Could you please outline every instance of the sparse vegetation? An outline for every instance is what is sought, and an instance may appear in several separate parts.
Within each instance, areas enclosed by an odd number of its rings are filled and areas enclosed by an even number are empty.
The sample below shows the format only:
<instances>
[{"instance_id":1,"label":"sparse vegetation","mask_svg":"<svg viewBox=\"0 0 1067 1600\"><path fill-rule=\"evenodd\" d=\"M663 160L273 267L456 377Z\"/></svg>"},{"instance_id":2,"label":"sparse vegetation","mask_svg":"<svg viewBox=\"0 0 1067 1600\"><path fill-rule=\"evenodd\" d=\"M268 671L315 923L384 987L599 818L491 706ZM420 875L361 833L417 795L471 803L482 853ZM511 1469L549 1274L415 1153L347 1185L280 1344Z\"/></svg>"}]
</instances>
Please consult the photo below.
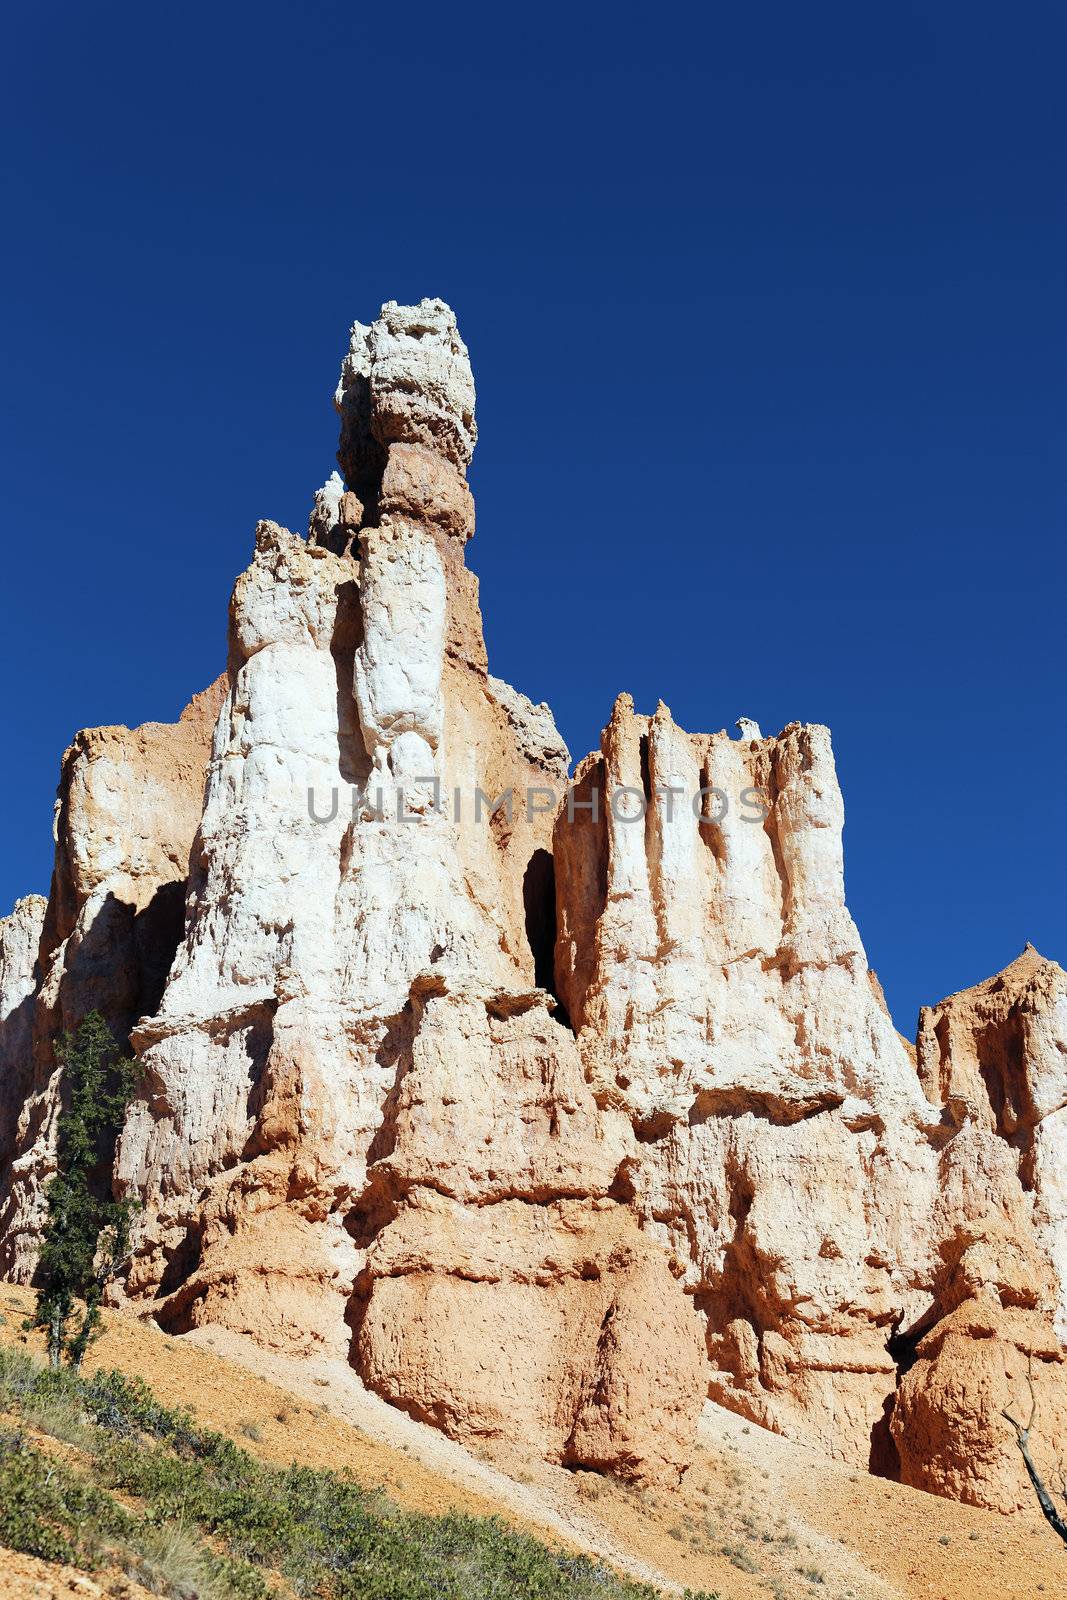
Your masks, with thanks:
<instances>
[{"instance_id":1,"label":"sparse vegetation","mask_svg":"<svg viewBox=\"0 0 1067 1600\"><path fill-rule=\"evenodd\" d=\"M245 1577L243 1587L239 1570L208 1551L197 1535L177 1521L163 1527L146 1529L135 1558L127 1567L128 1573L152 1593L169 1597L173 1600L228 1600L235 1594L255 1595L261 1593L258 1575L250 1572Z\"/></svg>"},{"instance_id":2,"label":"sparse vegetation","mask_svg":"<svg viewBox=\"0 0 1067 1600\"><path fill-rule=\"evenodd\" d=\"M352 1476L298 1466L279 1468L258 1461L227 1437L198 1427L189 1411L162 1407L145 1384L112 1371L86 1378L69 1369L48 1371L24 1352L0 1347L0 1541L15 1549L89 1570L115 1567L171 1600L266 1600L280 1592L321 1600L658 1600L655 1589L623 1578L599 1562L553 1549L497 1520L450 1513L434 1517L403 1510L379 1490L359 1484ZM50 1441L68 1436L72 1421L81 1431L75 1446L60 1455ZM715 1600L712 1596L687 1592L689 1600Z\"/></svg>"},{"instance_id":3,"label":"sparse vegetation","mask_svg":"<svg viewBox=\"0 0 1067 1600\"><path fill-rule=\"evenodd\" d=\"M721 1554L727 1558L734 1567L749 1574L756 1574L759 1570L758 1564L741 1547L728 1545L721 1546Z\"/></svg>"}]
</instances>

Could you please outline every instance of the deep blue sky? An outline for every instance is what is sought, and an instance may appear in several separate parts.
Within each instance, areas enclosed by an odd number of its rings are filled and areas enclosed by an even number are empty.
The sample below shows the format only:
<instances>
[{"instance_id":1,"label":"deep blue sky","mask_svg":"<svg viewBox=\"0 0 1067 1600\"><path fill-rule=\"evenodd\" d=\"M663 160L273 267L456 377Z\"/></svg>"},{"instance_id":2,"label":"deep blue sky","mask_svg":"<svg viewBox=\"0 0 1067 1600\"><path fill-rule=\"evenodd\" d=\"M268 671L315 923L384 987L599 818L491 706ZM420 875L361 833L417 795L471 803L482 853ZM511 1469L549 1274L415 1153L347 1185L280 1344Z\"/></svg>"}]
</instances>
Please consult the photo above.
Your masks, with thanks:
<instances>
[{"instance_id":1,"label":"deep blue sky","mask_svg":"<svg viewBox=\"0 0 1067 1600\"><path fill-rule=\"evenodd\" d=\"M79 725L170 717L224 665L227 596L262 515L304 528L311 493L332 467L337 432L330 399L349 321L372 318L383 299L443 295L455 307L475 365L481 438L471 473L480 515L470 561L480 575L492 669L551 705L576 757L592 746L620 688L649 711L661 695L685 727L711 731L747 713L772 732L794 718L831 724L845 796L848 896L902 1031L913 1032L916 1006L990 974L1031 941L1066 962L1064 545L1067 348L1064 72L1067 16L1058 4L604 7L120 4L9 9L0 114L5 124L0 280L8 359L0 487L5 532L0 678L5 687L0 904L49 884L51 809L61 750Z\"/></svg>"}]
</instances>

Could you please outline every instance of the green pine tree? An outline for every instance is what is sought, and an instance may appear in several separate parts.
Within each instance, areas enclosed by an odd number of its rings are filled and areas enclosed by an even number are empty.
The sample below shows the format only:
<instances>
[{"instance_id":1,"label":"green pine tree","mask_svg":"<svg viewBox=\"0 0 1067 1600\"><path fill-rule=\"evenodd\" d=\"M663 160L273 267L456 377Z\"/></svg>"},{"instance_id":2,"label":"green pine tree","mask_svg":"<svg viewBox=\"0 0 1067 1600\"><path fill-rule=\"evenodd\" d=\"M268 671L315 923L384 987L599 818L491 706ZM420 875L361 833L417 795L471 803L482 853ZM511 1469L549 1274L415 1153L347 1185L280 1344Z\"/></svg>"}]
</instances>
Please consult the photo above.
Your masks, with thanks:
<instances>
[{"instance_id":1,"label":"green pine tree","mask_svg":"<svg viewBox=\"0 0 1067 1600\"><path fill-rule=\"evenodd\" d=\"M137 1085L137 1062L121 1055L112 1032L99 1012L93 1011L74 1032L63 1035L56 1052L63 1069L64 1104L57 1126L57 1170L46 1190L47 1214L37 1272L38 1292L32 1326L47 1329L50 1365L57 1369L64 1354L76 1370L99 1329L102 1298L107 1283L128 1252L133 1203L112 1198L112 1172L116 1140Z\"/></svg>"}]
</instances>

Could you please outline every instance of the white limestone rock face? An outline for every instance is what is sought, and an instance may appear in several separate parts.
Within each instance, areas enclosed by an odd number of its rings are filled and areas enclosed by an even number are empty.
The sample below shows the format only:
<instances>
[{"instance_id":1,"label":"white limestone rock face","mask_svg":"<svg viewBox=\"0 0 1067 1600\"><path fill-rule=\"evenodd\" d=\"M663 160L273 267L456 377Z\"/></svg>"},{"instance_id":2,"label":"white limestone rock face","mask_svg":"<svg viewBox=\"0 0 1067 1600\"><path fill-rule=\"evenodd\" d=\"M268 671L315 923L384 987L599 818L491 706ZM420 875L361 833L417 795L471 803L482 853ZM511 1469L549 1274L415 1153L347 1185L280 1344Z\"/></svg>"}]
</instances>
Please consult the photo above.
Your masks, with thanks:
<instances>
[{"instance_id":1,"label":"white limestone rock face","mask_svg":"<svg viewBox=\"0 0 1067 1600\"><path fill-rule=\"evenodd\" d=\"M335 398L342 422L339 460L346 479L358 490L372 439L383 451L394 443L422 445L463 471L470 462L477 439L474 383L468 355L451 309L440 299L423 299L416 307L385 303L378 318L369 325L354 323Z\"/></svg>"},{"instance_id":2,"label":"white limestone rock face","mask_svg":"<svg viewBox=\"0 0 1067 1600\"><path fill-rule=\"evenodd\" d=\"M149 1092L131 1112L116 1156L119 1189L141 1200L134 1255L122 1292L174 1331L215 1320L281 1347L351 1353L368 1383L397 1403L434 1417L460 1438L523 1429L548 1457L610 1465L633 1476L677 1473L684 1464L704 1391L699 1319L631 1207L607 1196L634 1139L628 1119L600 1108L587 1088L574 1042L536 981L551 944L550 816L526 814L525 790L565 771L566 754L548 712L486 675L477 599L461 560L471 520L454 485L475 441L469 367L448 308L429 301L419 308L391 307L355 340L341 382L342 454L350 484L382 441L390 464L358 530L358 561L329 549L344 495L322 494L309 544L270 523L258 526L254 563L237 582L231 606L230 687L215 732L202 822L193 853L185 937L158 1010L135 1031ZM514 1334L518 1315L543 1337L536 1373ZM679 1331L673 1347L637 1351L634 1341L664 1322ZM499 1279L491 1307L468 1285L472 1260ZM635 1416L628 1395L658 1394L662 1413ZM630 1341L600 1337L608 1314L631 1331ZM455 1317L472 1318L472 1339L455 1341ZM360 410L344 405L358 378Z\"/></svg>"},{"instance_id":3,"label":"white limestone rock face","mask_svg":"<svg viewBox=\"0 0 1067 1600\"><path fill-rule=\"evenodd\" d=\"M620 697L598 750L573 773L550 711L488 673L476 579L464 563L475 511L465 474L476 436L470 363L448 307L426 300L354 327L338 390L341 469L316 494L306 541L266 521L231 597L228 677L173 725L81 733L64 760L52 891L0 925L0 1267L24 1278L32 1270L61 1097L53 1040L95 1005L138 1050L145 1081L118 1143L115 1187L139 1201L133 1258L116 1295L175 1332L215 1321L279 1348L345 1355L378 1394L464 1440L523 1437L549 1460L645 1479L683 1470L706 1393L760 1423L925 1489L988 1505L1023 1504L1029 1491L1010 1443L997 1436L997 1409L1033 1354L1047 1415L1067 1427L1065 1352L1052 1320L1066 1272L1067 978L1031 951L1003 975L923 1013L916 1064L894 1029L844 896L841 800L828 730L794 723L772 739L741 717L738 738L685 733L662 705L648 718Z\"/></svg>"},{"instance_id":4,"label":"white limestone rock face","mask_svg":"<svg viewBox=\"0 0 1067 1600\"><path fill-rule=\"evenodd\" d=\"M604 735L602 754L578 767L576 790L587 806L599 790L599 813L561 811L554 839L558 901L557 975L590 1080L602 1102L627 1110L641 1141L627 1174L647 1229L663 1240L706 1319L711 1395L756 1420L866 1465L879 1446L883 1412L897 1377L886 1340L906 1307L919 1305L929 1278L929 1214L936 1161L926 1132L937 1116L924 1102L912 1065L871 985L863 948L844 900L841 842L843 810L826 729L793 725L776 738L748 743L683 733L662 705L652 718L638 716L623 696Z\"/></svg>"},{"instance_id":5,"label":"white limestone rock face","mask_svg":"<svg viewBox=\"0 0 1067 1600\"><path fill-rule=\"evenodd\" d=\"M746 752L724 735L685 735L662 705L653 718L638 717L624 695L605 731L602 756L579 767L574 822L565 806L556 828L557 876L578 880L575 894L564 888L559 907L558 979L571 1017L587 1037L590 1067L606 1095L623 1095L639 1120L684 1118L696 1092L725 1107L734 1088L761 1095L767 1105L798 1114L831 1104L846 1105L854 1121L878 1108L920 1123L935 1121L888 1015L872 993L862 943L844 901L841 837L843 811L827 729L796 726ZM588 810L593 788L599 792L597 821ZM601 863L598 876L587 870L590 857Z\"/></svg>"},{"instance_id":6,"label":"white limestone rock face","mask_svg":"<svg viewBox=\"0 0 1067 1600\"><path fill-rule=\"evenodd\" d=\"M39 978L38 956L48 901L37 895L30 895L16 901L11 913L0 920L0 1184L15 1153L18 1120L32 1081L32 1048L34 1005Z\"/></svg>"},{"instance_id":7,"label":"white limestone rock face","mask_svg":"<svg viewBox=\"0 0 1067 1600\"><path fill-rule=\"evenodd\" d=\"M545 701L535 705L526 695L491 674L486 678L490 694L501 707L514 731L521 752L532 764L558 780L565 780L569 772L570 757L568 749L556 728L551 709Z\"/></svg>"},{"instance_id":8,"label":"white limestone rock face","mask_svg":"<svg viewBox=\"0 0 1067 1600\"><path fill-rule=\"evenodd\" d=\"M383 798L371 802L377 809L395 807L398 789L410 810L424 811L434 803L433 780L439 777L435 760L443 729L442 677L446 626L446 585L442 560L433 538L415 524L397 520L386 527L368 531L362 542L360 577L363 636L354 661L354 691L359 720L372 764L369 789Z\"/></svg>"},{"instance_id":9,"label":"white limestone rock face","mask_svg":"<svg viewBox=\"0 0 1067 1600\"><path fill-rule=\"evenodd\" d=\"M47 904L46 898L38 895L28 895L16 901L10 914L0 919L0 1064L4 1079L10 1069L15 1068L30 1039L31 1008L26 1005L35 994L37 961Z\"/></svg>"},{"instance_id":10,"label":"white limestone rock face","mask_svg":"<svg viewBox=\"0 0 1067 1600\"><path fill-rule=\"evenodd\" d=\"M315 495L308 525L308 543L330 548L341 520L341 502L345 493L345 484L339 473L334 471Z\"/></svg>"},{"instance_id":11,"label":"white limestone rock face","mask_svg":"<svg viewBox=\"0 0 1067 1600\"><path fill-rule=\"evenodd\" d=\"M602 1102L626 1110L641 1139L628 1175L645 1226L665 1243L706 1319L710 1395L753 1419L863 1464L882 1448L884 1404L896 1385L896 1366L885 1344L905 1306L920 1301L929 1271L928 1214L936 1162L924 1130L937 1116L926 1106L907 1054L871 987L860 936L846 908L840 855L843 814L827 729L793 725L775 738L742 742L683 733L663 705L653 717L638 717L625 695L616 705L598 757L578 767L576 788L587 806L598 789L598 818L561 811L555 832L558 897L557 976L589 1077Z\"/></svg>"},{"instance_id":12,"label":"white limestone rock face","mask_svg":"<svg viewBox=\"0 0 1067 1600\"><path fill-rule=\"evenodd\" d=\"M216 725L203 814L193 855L186 933L158 1012L135 1035L151 1092L132 1112L120 1142L116 1166L122 1190L140 1195L146 1211L127 1291L179 1289L167 1320L190 1318L185 1304L195 1292L203 1310L228 1293L243 1261L262 1255L262 1273L250 1272L239 1325L252 1323L276 1271L281 1315L274 1324L277 1341L295 1324L303 1335L317 1331L313 1301L345 1243L339 1229L313 1230L322 1194L286 1218L275 1150L292 1142L303 1118L317 1129L369 1115L359 1083L349 1088L345 1019L335 1007L338 954L335 914L343 839L350 820L348 788L361 782L369 768L349 688L360 621L353 565L268 523L259 524L254 562L236 585L231 606L230 687ZM211 1267L187 1290L190 1269L203 1258ZM227 1219L239 1208L243 1224L234 1241ZM303 1243L304 1227L317 1247Z\"/></svg>"},{"instance_id":13,"label":"white limestone rock face","mask_svg":"<svg viewBox=\"0 0 1067 1600\"><path fill-rule=\"evenodd\" d=\"M996 1418L1032 1352L1041 1360L1042 1403L1054 1419L1067 1415L1064 1349L1052 1327L1054 1274L1065 1231L1058 1122L1065 1106L1064 973L1031 951L999 978L922 1013L918 1073L891 1022L844 899L841 799L827 729L792 725L775 738L686 735L663 706L645 718L622 696L596 754L580 764L554 834L557 901L556 976L596 1098L631 1119L639 1145L621 1169L647 1233L662 1240L705 1320L711 1396L759 1423L920 1487L986 1506L1024 1505L1029 1489Z\"/></svg>"}]
</instances>

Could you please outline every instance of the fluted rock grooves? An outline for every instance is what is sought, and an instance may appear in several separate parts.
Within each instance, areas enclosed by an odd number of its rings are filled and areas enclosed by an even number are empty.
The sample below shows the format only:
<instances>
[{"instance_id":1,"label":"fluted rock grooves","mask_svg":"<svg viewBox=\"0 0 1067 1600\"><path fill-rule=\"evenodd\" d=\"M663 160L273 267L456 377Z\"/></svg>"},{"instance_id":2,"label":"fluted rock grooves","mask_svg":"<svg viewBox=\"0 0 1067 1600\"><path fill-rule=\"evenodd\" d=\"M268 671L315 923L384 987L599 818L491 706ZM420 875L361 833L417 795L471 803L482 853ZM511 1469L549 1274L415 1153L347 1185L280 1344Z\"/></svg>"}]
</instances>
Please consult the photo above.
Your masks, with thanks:
<instances>
[{"instance_id":1,"label":"fluted rock grooves","mask_svg":"<svg viewBox=\"0 0 1067 1600\"><path fill-rule=\"evenodd\" d=\"M449 307L427 299L353 328L337 392L340 468L315 495L306 539L265 521L231 599L228 673L173 725L80 733L62 765L51 898L25 898L0 925L0 1267L23 1282L32 1276L62 1088L52 1049L57 1032L97 1005L138 1053L145 1076L118 1145L114 1185L139 1201L134 1253L115 1296L175 1332L215 1322L282 1349L342 1352L378 1394L460 1439L517 1437L551 1460L642 1478L684 1471L704 1397L876 1472L981 1505L1023 1505L1029 1490L998 1414L1030 1364L1051 1440L1067 1416L1063 1339L1067 1326L1067 974L1029 949L1000 976L922 1012L917 1063L893 1026L843 895L842 803L827 729L793 724L774 737L686 734L663 706L644 717L621 695L597 751L574 770L549 712L488 673L476 580L464 562L475 510L465 473L477 438L470 361Z\"/></svg>"}]
</instances>

